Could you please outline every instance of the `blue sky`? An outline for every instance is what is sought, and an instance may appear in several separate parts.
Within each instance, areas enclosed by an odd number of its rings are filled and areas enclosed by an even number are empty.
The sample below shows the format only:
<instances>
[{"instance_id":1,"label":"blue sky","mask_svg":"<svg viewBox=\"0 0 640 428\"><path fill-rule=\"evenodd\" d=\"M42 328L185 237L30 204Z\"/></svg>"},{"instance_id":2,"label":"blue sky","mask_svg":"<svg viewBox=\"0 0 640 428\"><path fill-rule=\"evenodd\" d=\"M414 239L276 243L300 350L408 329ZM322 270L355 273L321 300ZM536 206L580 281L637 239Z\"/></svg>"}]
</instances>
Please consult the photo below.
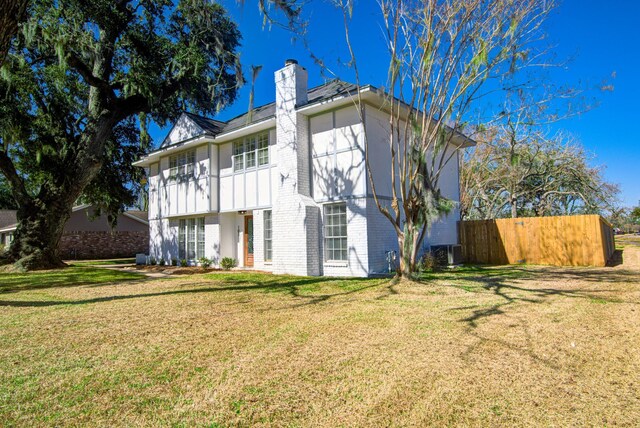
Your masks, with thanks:
<instances>
[{"instance_id":1,"label":"blue sky","mask_svg":"<svg viewBox=\"0 0 640 428\"><path fill-rule=\"evenodd\" d=\"M557 58L572 59L566 68L551 73L555 83L598 88L604 80L615 87L612 92L593 91L588 94L598 101L597 108L554 125L574 135L595 157L593 164L606 166L606 180L621 184L623 204L630 206L640 204L640 139L634 125L640 120L638 105L640 98L640 31L636 20L640 15L640 0L619 0L606 3L598 0L564 0L546 23L546 30ZM353 72L343 64L348 59L341 14L326 0L308 1L305 5L305 14L308 19L308 48L299 40L293 40L291 33L277 26L264 27L255 1L245 0L242 7L232 0L223 2L239 26L243 39L240 50L241 60L248 79L251 64L264 66L255 85L255 106L273 101L275 92L272 73L283 66L285 58L294 58L309 71L309 86L321 85L328 78L338 77L344 80L354 81ZM352 30L352 37L359 64L361 82L383 87L386 80L386 67L384 41L377 17L377 2L373 0L356 0ZM219 113L217 118L225 120L245 112L248 106L249 85L240 90L238 102ZM151 128L151 134L157 144L166 136L167 129ZM323 60L329 72L322 73L321 68L314 64L309 51Z\"/></svg>"}]
</instances>

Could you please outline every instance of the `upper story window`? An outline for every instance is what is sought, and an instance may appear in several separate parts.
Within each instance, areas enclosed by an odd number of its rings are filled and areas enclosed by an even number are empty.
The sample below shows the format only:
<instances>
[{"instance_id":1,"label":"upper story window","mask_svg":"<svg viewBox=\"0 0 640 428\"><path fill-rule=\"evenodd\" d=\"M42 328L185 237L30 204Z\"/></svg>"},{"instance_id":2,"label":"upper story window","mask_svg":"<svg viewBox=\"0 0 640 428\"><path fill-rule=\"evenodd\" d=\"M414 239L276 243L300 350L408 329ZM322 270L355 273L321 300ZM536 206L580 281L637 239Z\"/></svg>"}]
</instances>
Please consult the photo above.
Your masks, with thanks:
<instances>
[{"instance_id":1,"label":"upper story window","mask_svg":"<svg viewBox=\"0 0 640 428\"><path fill-rule=\"evenodd\" d=\"M240 171L270 164L269 163L269 132L265 132L260 134L254 135L247 137L241 141L237 141L233 143L233 168L234 172Z\"/></svg>"},{"instance_id":2,"label":"upper story window","mask_svg":"<svg viewBox=\"0 0 640 428\"><path fill-rule=\"evenodd\" d=\"M184 152L171 156L169 160L170 168L169 179L173 180L178 179L190 178L194 175L195 165L195 150L194 150Z\"/></svg>"}]
</instances>

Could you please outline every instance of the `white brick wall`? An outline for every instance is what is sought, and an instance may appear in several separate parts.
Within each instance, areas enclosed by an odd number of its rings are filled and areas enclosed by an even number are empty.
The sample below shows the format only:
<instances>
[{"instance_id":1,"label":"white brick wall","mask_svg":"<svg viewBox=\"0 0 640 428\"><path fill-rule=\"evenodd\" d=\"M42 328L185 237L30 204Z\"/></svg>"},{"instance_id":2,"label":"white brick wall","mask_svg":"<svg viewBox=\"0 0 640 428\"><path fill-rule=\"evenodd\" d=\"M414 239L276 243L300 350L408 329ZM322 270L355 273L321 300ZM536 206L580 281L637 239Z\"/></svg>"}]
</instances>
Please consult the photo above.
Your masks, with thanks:
<instances>
[{"instance_id":1,"label":"white brick wall","mask_svg":"<svg viewBox=\"0 0 640 428\"><path fill-rule=\"evenodd\" d=\"M367 198L367 235L372 238L368 240L368 249L369 273L388 273L388 264L386 258L386 251L395 251L398 255L398 247L397 236L393 227L389 221L379 210L373 198Z\"/></svg>"},{"instance_id":2,"label":"white brick wall","mask_svg":"<svg viewBox=\"0 0 640 428\"><path fill-rule=\"evenodd\" d=\"M205 256L213 261L214 265L219 265L220 257L220 228L219 215L215 214L216 215L210 215L205 217Z\"/></svg>"},{"instance_id":3,"label":"white brick wall","mask_svg":"<svg viewBox=\"0 0 640 428\"><path fill-rule=\"evenodd\" d=\"M278 195L273 208L273 249L274 255L273 272L303 275L320 275L319 256L319 231L320 209L310 197L310 186L308 124L307 118L296 111L296 105L306 104L307 72L296 64L290 64L275 73L276 87L276 132L279 179Z\"/></svg>"}]
</instances>

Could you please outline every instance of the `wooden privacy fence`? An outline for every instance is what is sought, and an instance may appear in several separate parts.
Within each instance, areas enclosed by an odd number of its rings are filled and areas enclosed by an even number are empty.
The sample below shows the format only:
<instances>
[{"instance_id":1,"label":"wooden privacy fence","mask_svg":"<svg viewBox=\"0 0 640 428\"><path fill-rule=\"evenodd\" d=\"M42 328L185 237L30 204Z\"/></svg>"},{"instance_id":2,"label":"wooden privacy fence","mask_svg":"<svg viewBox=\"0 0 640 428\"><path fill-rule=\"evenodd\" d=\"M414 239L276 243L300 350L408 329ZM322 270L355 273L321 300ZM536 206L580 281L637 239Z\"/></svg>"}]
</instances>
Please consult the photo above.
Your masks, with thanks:
<instances>
[{"instance_id":1,"label":"wooden privacy fence","mask_svg":"<svg viewBox=\"0 0 640 428\"><path fill-rule=\"evenodd\" d=\"M463 259L469 263L498 264L517 264L521 263L563 266L605 266L615 251L614 234L611 225L598 215L517 218L490 220L464 221L459 222L459 234L462 247Z\"/></svg>"}]
</instances>

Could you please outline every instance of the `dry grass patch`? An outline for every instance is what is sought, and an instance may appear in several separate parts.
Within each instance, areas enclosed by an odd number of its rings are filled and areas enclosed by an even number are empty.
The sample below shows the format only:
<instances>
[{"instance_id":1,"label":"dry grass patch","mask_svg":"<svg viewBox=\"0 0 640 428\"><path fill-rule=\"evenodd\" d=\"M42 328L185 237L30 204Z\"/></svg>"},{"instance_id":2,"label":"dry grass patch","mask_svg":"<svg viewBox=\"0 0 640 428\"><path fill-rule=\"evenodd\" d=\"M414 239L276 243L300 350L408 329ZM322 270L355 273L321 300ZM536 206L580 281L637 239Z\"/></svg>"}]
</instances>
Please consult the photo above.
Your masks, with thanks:
<instances>
[{"instance_id":1,"label":"dry grass patch","mask_svg":"<svg viewBox=\"0 0 640 428\"><path fill-rule=\"evenodd\" d=\"M639 372L640 272L626 269L574 269L527 267L468 268L429 275L423 283L392 283L384 279L323 279L241 273L216 273L158 280L137 280L89 285L59 284L46 288L25 288L1 295L0 328L0 416L5 425L134 426L165 425L188 426L419 426L438 425L551 426L634 426L640 424Z\"/></svg>"}]
</instances>

